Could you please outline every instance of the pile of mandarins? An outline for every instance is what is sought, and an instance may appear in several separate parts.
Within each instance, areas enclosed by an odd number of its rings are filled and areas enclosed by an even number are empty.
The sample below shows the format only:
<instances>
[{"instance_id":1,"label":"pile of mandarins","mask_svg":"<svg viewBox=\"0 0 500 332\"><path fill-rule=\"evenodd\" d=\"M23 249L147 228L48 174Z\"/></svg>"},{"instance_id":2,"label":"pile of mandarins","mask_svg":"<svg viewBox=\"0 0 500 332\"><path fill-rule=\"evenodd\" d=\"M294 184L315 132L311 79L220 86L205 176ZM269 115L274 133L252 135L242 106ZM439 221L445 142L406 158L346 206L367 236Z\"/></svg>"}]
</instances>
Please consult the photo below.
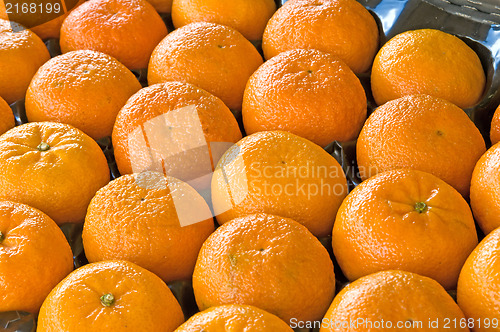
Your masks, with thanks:
<instances>
[{"instance_id":1,"label":"pile of mandarins","mask_svg":"<svg viewBox=\"0 0 500 332\"><path fill-rule=\"evenodd\" d=\"M9 21L4 2L0 1L0 312L25 311L36 316L38 331L290 331L294 328L315 327L323 331L380 331L396 328L406 330L500 331L500 144L500 108L492 119L491 148L464 110L473 107L483 98L487 79L478 55L460 38L438 30L426 29L402 32L382 45L376 19L356 0L290 0L278 9L273 0L81 0L69 13L29 30ZM88 264L74 270L72 249L59 226L70 223L83 225L82 240ZM188 317L167 284L184 279L191 282L199 312ZM356 164L341 165L325 148L332 142L356 142ZM43 40L57 37L62 54L51 58ZM98 143L111 136L114 155L106 155ZM349 175L354 166L362 182L354 188ZM369 92L358 78L365 74L372 78ZM110 176L110 165L116 163L121 176ZM368 112L367 95L379 106ZM14 105L21 105L26 113L13 115ZM340 286L340 273L350 282ZM140 82L134 72L148 77Z\"/></svg>"}]
</instances>

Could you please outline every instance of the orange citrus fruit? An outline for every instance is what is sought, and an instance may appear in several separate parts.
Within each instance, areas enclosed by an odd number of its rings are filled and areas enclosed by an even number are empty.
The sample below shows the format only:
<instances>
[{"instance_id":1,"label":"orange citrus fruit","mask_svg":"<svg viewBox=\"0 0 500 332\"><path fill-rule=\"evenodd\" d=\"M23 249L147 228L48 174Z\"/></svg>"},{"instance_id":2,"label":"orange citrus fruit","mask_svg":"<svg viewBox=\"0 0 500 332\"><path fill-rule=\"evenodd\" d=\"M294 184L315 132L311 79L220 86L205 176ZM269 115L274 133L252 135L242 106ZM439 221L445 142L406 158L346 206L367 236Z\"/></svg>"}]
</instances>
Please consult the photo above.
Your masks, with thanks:
<instances>
[{"instance_id":1,"label":"orange citrus fruit","mask_svg":"<svg viewBox=\"0 0 500 332\"><path fill-rule=\"evenodd\" d=\"M242 136L236 120L231 112L220 99L201 89L187 83L173 82L167 82L162 84L157 84L144 88L131 97L118 114L113 131L112 138L117 166L122 174L136 173L145 170L155 170L180 179L186 181L201 177L212 172L214 165L222 153L219 149L238 141Z\"/></svg>"},{"instance_id":2,"label":"orange citrus fruit","mask_svg":"<svg viewBox=\"0 0 500 332\"><path fill-rule=\"evenodd\" d=\"M36 314L45 298L53 288L67 275L73 270L73 257L71 249L62 232L51 218L38 210L23 204L6 201L0 201L0 282L2 286L2 291L0 295L0 312L17 311L24 311Z\"/></svg>"},{"instance_id":3,"label":"orange citrus fruit","mask_svg":"<svg viewBox=\"0 0 500 332\"><path fill-rule=\"evenodd\" d=\"M245 89L242 112L245 129L248 134L269 130L281 130L288 131L310 140L319 145L325 146L335 140L340 141L347 141L355 139L359 133L366 117L367 109L365 92L359 80L346 64L339 60L333 55L314 50L294 50L279 54L261 66L250 78Z\"/></svg>"},{"instance_id":4,"label":"orange citrus fruit","mask_svg":"<svg viewBox=\"0 0 500 332\"><path fill-rule=\"evenodd\" d=\"M10 104L25 97L26 91L31 80L35 73L41 65L50 59L48 50L42 40L32 32L15 23L0 19L0 95L6 102Z\"/></svg>"},{"instance_id":5,"label":"orange citrus fruit","mask_svg":"<svg viewBox=\"0 0 500 332\"><path fill-rule=\"evenodd\" d=\"M88 205L97 190L109 182L109 171L106 158L97 143L82 132L69 125L49 122L29 123L13 128L0 137L0 199L6 199L26 204L41 210L59 224L83 222Z\"/></svg>"},{"instance_id":6,"label":"orange citrus fruit","mask_svg":"<svg viewBox=\"0 0 500 332\"><path fill-rule=\"evenodd\" d=\"M500 105L496 110L492 119L490 133L490 138L491 142L493 145L499 142L500 140Z\"/></svg>"},{"instance_id":7,"label":"orange citrus fruit","mask_svg":"<svg viewBox=\"0 0 500 332\"><path fill-rule=\"evenodd\" d=\"M465 318L463 313L450 295L433 279L404 271L390 270L372 274L361 278L346 286L335 298L322 322L321 332L365 332L397 330L402 331L469 331L468 327L463 325Z\"/></svg>"},{"instance_id":8,"label":"orange citrus fruit","mask_svg":"<svg viewBox=\"0 0 500 332\"><path fill-rule=\"evenodd\" d=\"M60 33L61 27L64 20L73 9L85 2L85 0L79 0L76 4L71 10L66 12L62 15L47 22L31 28L30 30L39 36L43 40L54 38L60 38ZM69 5L66 3L66 7Z\"/></svg>"},{"instance_id":9,"label":"orange citrus fruit","mask_svg":"<svg viewBox=\"0 0 500 332\"><path fill-rule=\"evenodd\" d=\"M262 63L262 59L255 47L236 30L226 26L210 23L201 22L190 24L175 30L162 40L153 52L148 68L148 81L150 85L168 81L175 81L191 83L209 92L218 97L232 110L237 110L241 109L243 94L248 78Z\"/></svg>"},{"instance_id":10,"label":"orange citrus fruit","mask_svg":"<svg viewBox=\"0 0 500 332\"><path fill-rule=\"evenodd\" d=\"M204 241L214 231L214 225L210 210L203 198L190 185L171 177L165 177L162 173L147 172L133 175L123 175L99 190L89 205L83 231L83 243L86 255L90 262L114 259L123 259L139 265L153 272L167 282L191 278L198 253Z\"/></svg>"},{"instance_id":11,"label":"orange citrus fruit","mask_svg":"<svg viewBox=\"0 0 500 332\"><path fill-rule=\"evenodd\" d=\"M49 121L60 122L72 125L95 139L106 137L111 135L116 116L129 97L140 89L141 85L132 72L119 62L110 56L103 53L87 50L80 50L66 53L51 59L40 68L33 78L27 90L25 104L27 117L30 122Z\"/></svg>"},{"instance_id":12,"label":"orange citrus fruit","mask_svg":"<svg viewBox=\"0 0 500 332\"><path fill-rule=\"evenodd\" d=\"M369 69L379 45L379 34L377 25L373 17L361 4L354 0L297 0L286 2L273 16L267 25L264 33L262 47L267 60L282 52L295 49L315 49L333 54L342 60L356 73L362 73Z\"/></svg>"},{"instance_id":13,"label":"orange citrus fruit","mask_svg":"<svg viewBox=\"0 0 500 332\"><path fill-rule=\"evenodd\" d=\"M300 320L318 320L322 318L333 298L335 289L335 279L333 265L328 253L322 245L305 227L290 219L266 214L256 214L234 219L218 228L203 245L198 258L193 276L193 287L197 304L201 311L210 307L225 304L245 304L252 305L276 315L288 323L293 318Z\"/></svg>"},{"instance_id":14,"label":"orange citrus fruit","mask_svg":"<svg viewBox=\"0 0 500 332\"><path fill-rule=\"evenodd\" d=\"M218 223L222 224L237 217L255 213L263 212L291 218L305 226L316 236L325 236L330 235L338 208L347 193L347 183L343 170L337 161L323 149L311 142L290 133L278 131L258 132L246 137L226 151L216 168L212 180L212 202Z\"/></svg>"},{"instance_id":15,"label":"orange citrus fruit","mask_svg":"<svg viewBox=\"0 0 500 332\"><path fill-rule=\"evenodd\" d=\"M405 32L395 36L382 47L375 58L371 74L371 83L373 95L378 105L383 104L390 100L396 99L406 95L419 94L426 94L442 98L451 102L462 108L470 107L477 103L483 94L486 80L484 71L479 58L476 53L459 38L441 31L432 29L422 29Z\"/></svg>"},{"instance_id":16,"label":"orange citrus fruit","mask_svg":"<svg viewBox=\"0 0 500 332\"><path fill-rule=\"evenodd\" d=\"M475 167L472 176L470 191L470 201L473 213L475 218L483 232L487 234L500 226L500 143L493 146L480 158Z\"/></svg>"},{"instance_id":17,"label":"orange citrus fruit","mask_svg":"<svg viewBox=\"0 0 500 332\"><path fill-rule=\"evenodd\" d=\"M361 183L346 198L339 209L333 229L332 240L335 257L345 275L351 280L382 270L399 269L416 273L433 278L439 282L448 290L456 286L461 267L478 242L473 216L466 201L455 189L438 178L428 173L409 169L400 169L381 173Z\"/></svg>"},{"instance_id":18,"label":"orange citrus fruit","mask_svg":"<svg viewBox=\"0 0 500 332\"><path fill-rule=\"evenodd\" d=\"M14 116L12 110L2 97L0 97L0 135L4 133L15 126L15 121Z\"/></svg>"},{"instance_id":19,"label":"orange citrus fruit","mask_svg":"<svg viewBox=\"0 0 500 332\"><path fill-rule=\"evenodd\" d=\"M58 284L48 295L41 308L37 328L37 332L82 331L147 331L170 332L174 330L185 321L179 304L166 284L154 274L132 263L124 261L106 261L86 265L74 271Z\"/></svg>"},{"instance_id":20,"label":"orange citrus fruit","mask_svg":"<svg viewBox=\"0 0 500 332\"><path fill-rule=\"evenodd\" d=\"M151 54L156 45L166 36L168 32L165 24L152 5L145 0L90 0L79 6L68 15L62 24L60 40L61 51L64 53L81 49L88 49L105 53L111 55L130 69L138 69L147 67Z\"/></svg>"},{"instance_id":21,"label":"orange citrus fruit","mask_svg":"<svg viewBox=\"0 0 500 332\"><path fill-rule=\"evenodd\" d=\"M472 331L500 331L498 319L498 314L500 311L500 301L498 297L500 293L500 228L498 228L485 237L481 242L474 250L465 263L460 274L457 290L457 299L460 307L468 319L474 322Z\"/></svg>"},{"instance_id":22,"label":"orange citrus fruit","mask_svg":"<svg viewBox=\"0 0 500 332\"><path fill-rule=\"evenodd\" d=\"M245 0L174 0L172 3L172 18L174 26L178 28L191 23L198 22L210 22L225 25L233 28L237 30L249 40L254 41L261 40L265 28L268 21L276 10L276 3L272 0L255 0L251 1Z\"/></svg>"},{"instance_id":23,"label":"orange citrus fruit","mask_svg":"<svg viewBox=\"0 0 500 332\"><path fill-rule=\"evenodd\" d=\"M379 107L373 112L365 123L357 140L357 161L362 179L366 179L380 172L401 168L412 168L430 173L442 179L459 191L464 196L468 196L472 172L477 161L486 150L484 141L479 131L467 115L459 108L451 103L439 98L423 95L412 95L403 97L389 102Z\"/></svg>"},{"instance_id":24,"label":"orange citrus fruit","mask_svg":"<svg viewBox=\"0 0 500 332\"><path fill-rule=\"evenodd\" d=\"M267 312L256 307L248 305L229 304L209 308L202 312L195 314L174 332L215 331L227 331L229 330L251 332L292 332L293 330L283 321L274 315Z\"/></svg>"}]
</instances>

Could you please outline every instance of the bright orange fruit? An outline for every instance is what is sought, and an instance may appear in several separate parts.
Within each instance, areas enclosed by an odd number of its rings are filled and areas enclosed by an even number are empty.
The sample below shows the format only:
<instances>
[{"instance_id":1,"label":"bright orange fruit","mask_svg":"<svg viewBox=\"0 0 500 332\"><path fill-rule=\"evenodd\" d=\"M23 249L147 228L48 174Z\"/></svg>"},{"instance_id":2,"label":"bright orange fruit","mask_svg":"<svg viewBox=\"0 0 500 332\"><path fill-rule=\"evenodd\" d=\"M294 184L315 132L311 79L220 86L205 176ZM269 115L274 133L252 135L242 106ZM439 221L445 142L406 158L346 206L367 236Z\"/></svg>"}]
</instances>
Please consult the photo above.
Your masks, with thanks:
<instances>
[{"instance_id":1,"label":"bright orange fruit","mask_svg":"<svg viewBox=\"0 0 500 332\"><path fill-rule=\"evenodd\" d=\"M435 280L409 272L392 270L375 273L361 278L342 289L335 298L323 320L321 332L368 332L398 330L396 331L469 331L464 315L452 298Z\"/></svg>"},{"instance_id":2,"label":"bright orange fruit","mask_svg":"<svg viewBox=\"0 0 500 332\"><path fill-rule=\"evenodd\" d=\"M69 124L81 130L93 138L98 139L111 135L116 116L129 97L140 89L141 85L132 72L114 58L103 53L87 50L80 50L63 54L50 60L39 69L30 83L26 96L26 114L30 122L51 121Z\"/></svg>"},{"instance_id":3,"label":"bright orange fruit","mask_svg":"<svg viewBox=\"0 0 500 332\"><path fill-rule=\"evenodd\" d=\"M347 194L347 181L342 168L336 160L319 146L307 140L287 132L277 131L267 131L247 136L226 151L216 168L212 180L212 202L218 223L223 224L232 219L250 214L263 212L291 218L305 226L317 237L330 235L339 205Z\"/></svg>"},{"instance_id":4,"label":"bright orange fruit","mask_svg":"<svg viewBox=\"0 0 500 332\"><path fill-rule=\"evenodd\" d=\"M276 10L276 4L274 0L255 0L251 1L245 0L174 0L172 4L172 18L174 26L178 28L191 23L198 22L210 22L225 25L233 28L239 31L246 38L252 41L256 41L261 40L265 28L268 21Z\"/></svg>"},{"instance_id":5,"label":"bright orange fruit","mask_svg":"<svg viewBox=\"0 0 500 332\"><path fill-rule=\"evenodd\" d=\"M256 332L292 332L293 330L283 321L274 315L267 312L256 307L248 305L229 304L209 308L194 315L178 328L175 332L212 331L226 331L233 328L235 331Z\"/></svg>"},{"instance_id":6,"label":"bright orange fruit","mask_svg":"<svg viewBox=\"0 0 500 332\"><path fill-rule=\"evenodd\" d=\"M367 71L371 65L379 44L379 34L377 24L371 14L358 2L354 0L295 0L286 2L272 17L267 25L264 33L262 46L266 60L271 58L282 52L297 49L314 49L333 54L342 60L356 73L361 73Z\"/></svg>"},{"instance_id":7,"label":"bright orange fruit","mask_svg":"<svg viewBox=\"0 0 500 332\"><path fill-rule=\"evenodd\" d=\"M480 158L475 167L472 176L470 191L470 201L474 217L485 234L487 234L500 226L500 143L493 146Z\"/></svg>"},{"instance_id":8,"label":"bright orange fruit","mask_svg":"<svg viewBox=\"0 0 500 332\"><path fill-rule=\"evenodd\" d=\"M179 304L166 284L158 277L152 273L132 263L124 261L107 261L86 265L76 270L69 275L52 290L43 303L38 319L37 332L83 331L148 331L171 332L184 322L183 313Z\"/></svg>"},{"instance_id":9,"label":"bright orange fruit","mask_svg":"<svg viewBox=\"0 0 500 332\"><path fill-rule=\"evenodd\" d=\"M346 197L338 211L333 230L332 241L335 257L345 275L351 280L382 270L399 269L416 273L433 278L439 282L448 290L456 286L461 267L478 242L474 221L469 206L462 196L452 187L431 174L409 169L400 169L381 173L361 183Z\"/></svg>"},{"instance_id":10,"label":"bright orange fruit","mask_svg":"<svg viewBox=\"0 0 500 332\"><path fill-rule=\"evenodd\" d=\"M474 327L470 330L479 332L486 331L500 331L498 319L498 314L500 311L500 301L498 297L500 293L500 228L498 228L485 237L481 242L474 250L465 263L460 274L457 290L457 299L459 305L467 317L474 322Z\"/></svg>"},{"instance_id":11,"label":"bright orange fruit","mask_svg":"<svg viewBox=\"0 0 500 332\"><path fill-rule=\"evenodd\" d=\"M0 19L0 95L6 102L10 104L25 97L25 93L32 78L40 66L50 59L48 50L43 42L39 37L29 30L25 29L16 23L11 23L16 28L13 32L10 21Z\"/></svg>"},{"instance_id":12,"label":"bright orange fruit","mask_svg":"<svg viewBox=\"0 0 500 332\"><path fill-rule=\"evenodd\" d=\"M484 141L479 131L464 111L449 102L439 98L423 95L412 95L403 97L389 102L379 107L373 112L365 123L357 141L357 160L361 177L365 179L384 171L402 168L412 168L430 173L442 179L459 191L464 196L468 196L472 172L477 161L486 150Z\"/></svg>"},{"instance_id":13,"label":"bright orange fruit","mask_svg":"<svg viewBox=\"0 0 500 332\"><path fill-rule=\"evenodd\" d=\"M83 222L88 205L97 190L109 182L110 175L105 155L96 142L84 133L69 125L50 122L30 123L13 128L0 137L0 199L6 199L26 204L39 209L50 217L58 224Z\"/></svg>"},{"instance_id":14,"label":"bright orange fruit","mask_svg":"<svg viewBox=\"0 0 500 332\"><path fill-rule=\"evenodd\" d=\"M203 198L190 185L171 177L165 177L162 173L145 172L138 174L121 176L99 190L92 200L88 208L82 236L86 256L90 262L114 259L120 259L130 261L155 273L166 282L191 278L198 253L204 241L214 231L214 224L210 210Z\"/></svg>"},{"instance_id":15,"label":"bright orange fruit","mask_svg":"<svg viewBox=\"0 0 500 332\"><path fill-rule=\"evenodd\" d=\"M382 105L388 101L407 95L418 94L427 94L447 100L462 108L467 108L476 104L483 94L486 80L484 71L479 58L476 53L459 38L441 31L432 29L422 29L405 32L395 36L382 47L375 58L371 73L371 83L373 95L378 105Z\"/></svg>"},{"instance_id":16,"label":"bright orange fruit","mask_svg":"<svg viewBox=\"0 0 500 332\"><path fill-rule=\"evenodd\" d=\"M325 146L335 140L343 142L356 139L366 118L367 109L365 92L359 80L346 64L339 60L333 55L314 50L294 50L279 54L262 65L250 78L245 89L242 112L245 129L248 134L269 130L285 130L308 139L321 146Z\"/></svg>"},{"instance_id":17,"label":"bright orange fruit","mask_svg":"<svg viewBox=\"0 0 500 332\"><path fill-rule=\"evenodd\" d=\"M492 119L490 132L490 136L491 142L493 145L499 142L500 140L500 105L496 110Z\"/></svg>"},{"instance_id":18,"label":"bright orange fruit","mask_svg":"<svg viewBox=\"0 0 500 332\"><path fill-rule=\"evenodd\" d=\"M0 282L2 289L0 296L0 312L17 311L24 311L36 314L45 298L53 288L67 275L73 270L73 257L71 249L62 232L57 226L54 221L45 214L38 210L23 204L6 201L0 201Z\"/></svg>"},{"instance_id":19,"label":"bright orange fruit","mask_svg":"<svg viewBox=\"0 0 500 332\"><path fill-rule=\"evenodd\" d=\"M0 97L0 135L4 133L15 126L15 121L14 116L12 110L2 97Z\"/></svg>"},{"instance_id":20,"label":"bright orange fruit","mask_svg":"<svg viewBox=\"0 0 500 332\"><path fill-rule=\"evenodd\" d=\"M188 83L172 82L165 83L152 85L141 90L131 97L120 111L115 122L112 137L114 152L118 168L122 174L128 174L145 170L155 170L185 181L191 180L211 173L223 151L218 148L237 142L242 136L237 122L232 113L221 100L206 91Z\"/></svg>"},{"instance_id":21,"label":"bright orange fruit","mask_svg":"<svg viewBox=\"0 0 500 332\"><path fill-rule=\"evenodd\" d=\"M146 68L153 49L168 33L166 25L150 3L145 0L91 0L85 2L70 13L64 21L61 28L60 44L62 53L83 49L98 51L111 55L130 69L137 69Z\"/></svg>"},{"instance_id":22,"label":"bright orange fruit","mask_svg":"<svg viewBox=\"0 0 500 332\"><path fill-rule=\"evenodd\" d=\"M230 27L211 23L202 22L190 24L175 30L162 40L155 49L151 57L148 68L148 81L150 85L170 81L176 81L190 83L209 92L218 97L231 109L235 111L241 109L244 89L249 77L262 63L262 59L256 48L237 31Z\"/></svg>"},{"instance_id":23,"label":"bright orange fruit","mask_svg":"<svg viewBox=\"0 0 500 332\"><path fill-rule=\"evenodd\" d=\"M328 253L322 245L305 227L290 219L266 214L256 214L234 219L218 228L203 245L197 261L193 277L193 288L198 306L201 310L224 304L246 304L255 306L274 314L288 323L293 317L299 320L318 320L322 318L333 298L335 289L335 279L333 265Z\"/></svg>"}]
</instances>

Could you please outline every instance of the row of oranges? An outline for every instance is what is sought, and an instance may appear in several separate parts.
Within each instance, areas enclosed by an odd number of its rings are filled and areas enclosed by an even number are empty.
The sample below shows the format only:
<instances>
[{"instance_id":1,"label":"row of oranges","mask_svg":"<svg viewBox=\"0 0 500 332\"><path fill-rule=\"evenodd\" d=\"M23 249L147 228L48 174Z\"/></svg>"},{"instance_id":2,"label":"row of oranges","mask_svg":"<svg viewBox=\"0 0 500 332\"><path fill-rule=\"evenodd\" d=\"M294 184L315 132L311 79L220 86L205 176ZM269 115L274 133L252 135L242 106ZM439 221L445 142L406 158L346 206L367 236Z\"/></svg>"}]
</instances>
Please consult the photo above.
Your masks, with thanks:
<instances>
[{"instance_id":1,"label":"row of oranges","mask_svg":"<svg viewBox=\"0 0 500 332\"><path fill-rule=\"evenodd\" d=\"M167 35L167 28L153 7L144 0L89 0L59 20L62 55L51 59L40 39L31 30L14 31L12 21L0 22L0 96L9 102L24 98L29 123L14 128L13 114L5 101L0 101L4 134L0 138L0 198L10 200L0 203L0 278L5 285L0 311L23 310L37 314L39 331L110 330L172 330L244 328L290 331L290 326L325 319L324 331L371 331L366 325L344 327L344 323L362 318L379 325L382 320L405 324L458 321L455 330L482 330L494 327L499 305L495 295L500 284L496 260L500 255L500 217L498 164L500 145L488 150L480 133L461 108L476 105L485 88L485 76L478 57L461 39L433 29L410 31L394 37L377 53L379 33L374 18L355 0L291 0L275 12L274 1L173 1L172 16L176 30ZM334 140L343 142L357 139L357 162L363 182L348 195L345 173L335 159L321 148ZM83 222L84 251L91 264L72 272L71 250L56 224ZM200 313L183 324L182 310L164 282L191 278ZM332 260L317 238L331 235L335 260L352 283L335 296L335 278ZM121 177L110 182L106 158L94 140L111 135ZM379 106L366 121L366 94L356 75L371 69L372 92ZM143 88L129 70L147 66L150 86ZM471 206L479 226L488 236L479 246L473 217L467 201L470 187ZM250 41L262 37L265 62ZM458 286L458 306L446 292ZM493 141L500 133L496 115L491 135ZM247 136L243 138L237 121L240 111ZM221 226L214 230L212 212ZM206 199L198 193L209 189Z\"/></svg>"}]
</instances>

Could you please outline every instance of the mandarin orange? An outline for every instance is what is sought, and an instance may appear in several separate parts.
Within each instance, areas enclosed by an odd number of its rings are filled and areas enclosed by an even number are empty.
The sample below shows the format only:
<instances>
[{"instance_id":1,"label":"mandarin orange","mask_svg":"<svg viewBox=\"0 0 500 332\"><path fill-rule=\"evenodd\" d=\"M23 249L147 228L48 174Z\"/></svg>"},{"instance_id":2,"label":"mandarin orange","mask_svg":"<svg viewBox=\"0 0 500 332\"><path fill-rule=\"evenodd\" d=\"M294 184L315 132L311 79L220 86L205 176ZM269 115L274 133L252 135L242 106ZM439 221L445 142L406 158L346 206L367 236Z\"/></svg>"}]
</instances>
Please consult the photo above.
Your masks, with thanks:
<instances>
[{"instance_id":1,"label":"mandarin orange","mask_svg":"<svg viewBox=\"0 0 500 332\"><path fill-rule=\"evenodd\" d=\"M292 332L293 330L283 321L274 315L267 312L256 307L248 305L229 304L209 308L194 315L178 328L174 332L214 331L212 332L230 330L250 332Z\"/></svg>"},{"instance_id":2,"label":"mandarin orange","mask_svg":"<svg viewBox=\"0 0 500 332\"><path fill-rule=\"evenodd\" d=\"M175 30L162 40L154 50L148 68L148 81L150 85L170 81L184 82L193 84L220 98L230 109L236 111L241 109L244 89L249 77L262 63L262 59L256 48L237 31L229 27L211 23L202 22L190 24Z\"/></svg>"},{"instance_id":3,"label":"mandarin orange","mask_svg":"<svg viewBox=\"0 0 500 332\"><path fill-rule=\"evenodd\" d=\"M378 105L382 105L388 101L396 99L406 95L419 94L427 94L447 100L462 108L467 108L476 104L482 96L485 87L486 77L480 59L470 47L457 37L435 29L422 29L405 32L395 36L382 47L375 58L371 74L371 83L373 95Z\"/></svg>"},{"instance_id":4,"label":"mandarin orange","mask_svg":"<svg viewBox=\"0 0 500 332\"><path fill-rule=\"evenodd\" d=\"M331 53L342 60L356 73L366 72L370 67L378 47L379 41L378 27L373 17L360 3L354 0L295 0L286 2L272 17L267 25L264 33L262 47L267 60L282 52L297 49L315 49L326 52Z\"/></svg>"},{"instance_id":5,"label":"mandarin orange","mask_svg":"<svg viewBox=\"0 0 500 332\"><path fill-rule=\"evenodd\" d=\"M461 271L457 289L457 297L458 303L466 316L469 320L474 322L472 330L476 332L487 331L500 331L498 319L498 314L500 311L500 299L497 297L500 292L500 228L498 228L485 237L481 242L473 251L465 263Z\"/></svg>"},{"instance_id":6,"label":"mandarin orange","mask_svg":"<svg viewBox=\"0 0 500 332\"><path fill-rule=\"evenodd\" d=\"M442 179L459 191L464 196L468 196L472 172L477 161L486 150L484 141L479 131L464 111L449 102L439 98L423 95L410 95L391 101L379 107L373 112L365 123L357 140L357 160L361 178L366 179L380 172L402 168L412 168L430 173Z\"/></svg>"},{"instance_id":7,"label":"mandarin orange","mask_svg":"<svg viewBox=\"0 0 500 332\"><path fill-rule=\"evenodd\" d=\"M60 44L62 53L83 49L98 51L111 55L130 69L139 69L147 67L151 53L155 47L168 33L166 25L150 3L145 0L91 0L85 2L70 13L64 21L61 28Z\"/></svg>"},{"instance_id":8,"label":"mandarin orange","mask_svg":"<svg viewBox=\"0 0 500 332\"><path fill-rule=\"evenodd\" d=\"M16 23L0 19L0 95L7 103L11 104L24 98L26 91L31 80L40 66L50 59L48 50L43 42L37 35L21 26Z\"/></svg>"},{"instance_id":9,"label":"mandarin orange","mask_svg":"<svg viewBox=\"0 0 500 332\"><path fill-rule=\"evenodd\" d=\"M117 332L128 331L147 331L172 332L185 321L179 304L166 284L154 274L132 263L124 261L107 261L86 265L74 271L58 284L49 294L42 305L38 319L37 332L113 331Z\"/></svg>"},{"instance_id":10,"label":"mandarin orange","mask_svg":"<svg viewBox=\"0 0 500 332\"><path fill-rule=\"evenodd\" d=\"M468 204L456 190L440 179L428 173L409 169L399 169L378 174L363 182L354 189L343 202L337 214L333 230L332 241L334 254L345 275L351 280L382 270L399 269L416 273L433 278L439 282L447 289L453 289L456 285L461 268L470 253L478 243L474 220Z\"/></svg>"},{"instance_id":11,"label":"mandarin orange","mask_svg":"<svg viewBox=\"0 0 500 332\"><path fill-rule=\"evenodd\" d=\"M98 139L111 135L116 116L129 97L141 88L140 83L126 67L110 56L103 53L87 50L81 50L66 53L51 59L40 68L32 79L27 91L25 104L27 117L30 122L51 121L69 124L81 130L93 138Z\"/></svg>"},{"instance_id":12,"label":"mandarin orange","mask_svg":"<svg viewBox=\"0 0 500 332\"><path fill-rule=\"evenodd\" d=\"M0 135L4 133L15 126L15 119L12 110L2 97L0 97Z\"/></svg>"},{"instance_id":13,"label":"mandarin orange","mask_svg":"<svg viewBox=\"0 0 500 332\"><path fill-rule=\"evenodd\" d=\"M245 0L174 0L172 3L172 19L175 27L178 28L191 23L198 22L210 22L225 25L233 28L239 31L246 38L252 41L256 41L261 40L265 28L268 21L276 10L276 4L274 0L255 0L251 1Z\"/></svg>"},{"instance_id":14,"label":"mandarin orange","mask_svg":"<svg viewBox=\"0 0 500 332\"><path fill-rule=\"evenodd\" d=\"M165 177L162 173L146 172L140 174L124 175L112 181L96 193L88 208L82 236L86 256L90 262L114 259L120 259L130 261L155 273L166 282L191 278L198 253L204 241L214 231L214 225L210 210L203 198L189 185L172 177Z\"/></svg>"},{"instance_id":15,"label":"mandarin orange","mask_svg":"<svg viewBox=\"0 0 500 332\"><path fill-rule=\"evenodd\" d=\"M256 214L234 219L218 228L203 245L197 261L193 277L193 288L198 306L201 310L224 304L245 304L252 305L276 315L288 323L293 318L300 320L318 320L322 318L333 298L335 289L335 279L333 265L327 251L318 240L303 226L291 219L265 214Z\"/></svg>"},{"instance_id":16,"label":"mandarin orange","mask_svg":"<svg viewBox=\"0 0 500 332\"><path fill-rule=\"evenodd\" d=\"M493 145L499 142L500 140L500 106L498 106L498 107L495 111L492 120L490 130L490 138L491 142Z\"/></svg>"},{"instance_id":17,"label":"mandarin orange","mask_svg":"<svg viewBox=\"0 0 500 332\"><path fill-rule=\"evenodd\" d=\"M346 286L335 298L323 320L320 332L367 332L396 330L401 331L469 331L463 313L450 295L434 279L403 271L390 270L372 274L361 278Z\"/></svg>"},{"instance_id":18,"label":"mandarin orange","mask_svg":"<svg viewBox=\"0 0 500 332\"><path fill-rule=\"evenodd\" d=\"M23 204L6 201L0 201L0 282L2 289L0 296L0 312L19 311L26 311L36 315L45 298L56 285L73 270L73 257L71 249L62 231L57 227L56 223L45 214L38 210Z\"/></svg>"},{"instance_id":19,"label":"mandarin orange","mask_svg":"<svg viewBox=\"0 0 500 332\"><path fill-rule=\"evenodd\" d=\"M281 53L265 63L250 77L245 90L242 110L243 120L246 132L250 134L260 131L273 130L284 130L308 139L321 146L325 146L335 140L343 142L356 139L366 118L367 109L365 92L359 80L346 64L339 60L333 55L314 50L294 50Z\"/></svg>"},{"instance_id":20,"label":"mandarin orange","mask_svg":"<svg viewBox=\"0 0 500 332\"><path fill-rule=\"evenodd\" d=\"M13 128L0 137L0 199L6 199L26 204L41 210L59 224L66 223L80 223L84 220L88 204L98 189L105 185L109 182L110 174L105 155L96 142L84 133L69 125L49 122L29 123Z\"/></svg>"},{"instance_id":21,"label":"mandarin orange","mask_svg":"<svg viewBox=\"0 0 500 332\"><path fill-rule=\"evenodd\" d=\"M305 226L317 237L330 235L338 208L348 191L344 171L336 160L319 146L307 140L287 132L277 131L267 131L247 136L226 151L216 168L212 180L212 202L218 223L223 224L232 219L250 214L263 212L291 218Z\"/></svg>"},{"instance_id":22,"label":"mandarin orange","mask_svg":"<svg viewBox=\"0 0 500 332\"><path fill-rule=\"evenodd\" d=\"M497 143L488 150L479 160L475 166L472 176L470 191L470 201L474 217L485 234L489 233L500 226L500 143Z\"/></svg>"},{"instance_id":23,"label":"mandarin orange","mask_svg":"<svg viewBox=\"0 0 500 332\"><path fill-rule=\"evenodd\" d=\"M144 88L131 97L118 114L114 127L112 137L116 161L121 174L137 173L146 170L154 170L180 179L184 181L195 180L211 174L213 168L222 154L229 146L241 139L241 133L236 120L233 115L220 99L201 89L187 83L173 82L168 82L161 84L157 84ZM209 186L209 183L202 186ZM200 182L209 182L204 180Z\"/></svg>"}]
</instances>

